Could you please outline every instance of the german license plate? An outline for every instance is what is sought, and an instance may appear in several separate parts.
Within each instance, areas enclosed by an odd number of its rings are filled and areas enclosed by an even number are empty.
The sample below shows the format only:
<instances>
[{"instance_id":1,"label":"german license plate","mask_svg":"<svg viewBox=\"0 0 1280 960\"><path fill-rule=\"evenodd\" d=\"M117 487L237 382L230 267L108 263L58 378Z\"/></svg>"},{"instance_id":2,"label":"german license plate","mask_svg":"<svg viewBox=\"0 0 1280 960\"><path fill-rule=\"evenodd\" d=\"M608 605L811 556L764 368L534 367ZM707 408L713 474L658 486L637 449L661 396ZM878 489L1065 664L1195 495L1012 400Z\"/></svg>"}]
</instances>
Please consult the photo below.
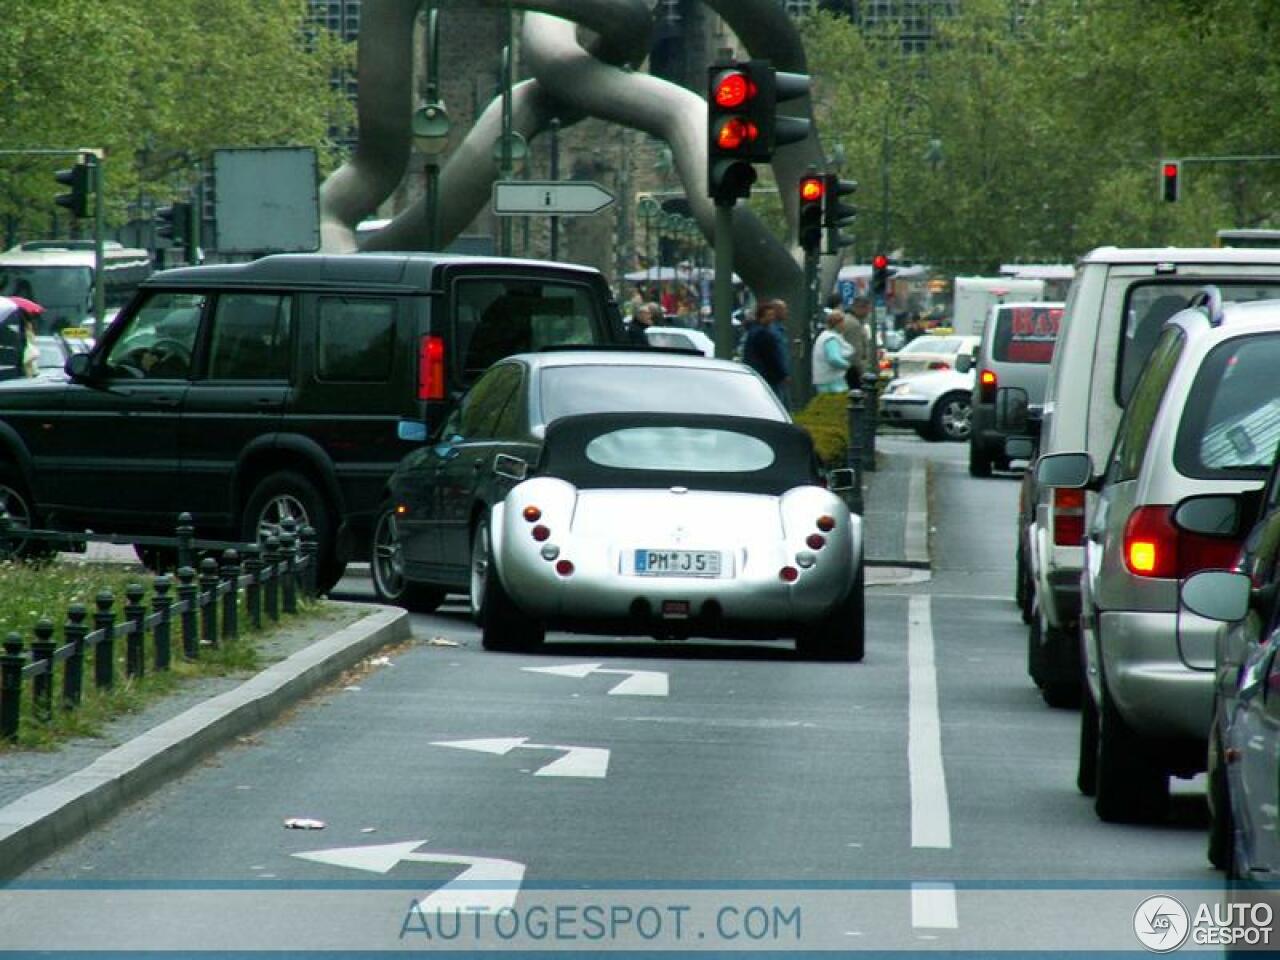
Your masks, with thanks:
<instances>
[{"instance_id":1,"label":"german license plate","mask_svg":"<svg viewBox=\"0 0 1280 960\"><path fill-rule=\"evenodd\" d=\"M714 551L673 550L660 550L636 549L634 557L634 571L637 575L693 577L719 577L721 572L721 553Z\"/></svg>"}]
</instances>

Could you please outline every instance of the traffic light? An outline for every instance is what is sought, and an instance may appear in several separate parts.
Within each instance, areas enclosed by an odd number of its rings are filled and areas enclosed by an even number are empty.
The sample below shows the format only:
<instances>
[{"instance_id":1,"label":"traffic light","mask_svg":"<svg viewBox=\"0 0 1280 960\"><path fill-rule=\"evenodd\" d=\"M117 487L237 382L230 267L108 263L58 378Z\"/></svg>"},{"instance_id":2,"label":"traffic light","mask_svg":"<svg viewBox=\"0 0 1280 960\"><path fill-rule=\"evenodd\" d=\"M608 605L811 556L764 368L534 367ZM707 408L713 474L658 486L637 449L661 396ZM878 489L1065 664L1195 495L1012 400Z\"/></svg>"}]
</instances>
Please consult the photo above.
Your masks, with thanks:
<instances>
[{"instance_id":1,"label":"traffic light","mask_svg":"<svg viewBox=\"0 0 1280 960\"><path fill-rule=\"evenodd\" d=\"M851 238L844 236L840 231L845 227L851 225L856 217L856 208L840 203L840 197L850 195L857 190L858 184L853 181L841 180L837 174L826 174L825 179L824 201L822 216L822 225L826 233L827 254L836 254L840 247L848 245L853 242Z\"/></svg>"},{"instance_id":2,"label":"traffic light","mask_svg":"<svg viewBox=\"0 0 1280 960\"><path fill-rule=\"evenodd\" d=\"M186 247L190 244L192 217L192 204L183 202L176 202L169 206L156 209L155 214L157 237L169 240L172 245Z\"/></svg>"},{"instance_id":3,"label":"traffic light","mask_svg":"<svg viewBox=\"0 0 1280 960\"><path fill-rule=\"evenodd\" d=\"M752 161L760 135L758 119L752 115L752 106L760 92L748 63L712 66L709 71L708 104L708 193L719 204L730 205L738 199L748 197L756 176Z\"/></svg>"},{"instance_id":4,"label":"traffic light","mask_svg":"<svg viewBox=\"0 0 1280 960\"><path fill-rule=\"evenodd\" d=\"M67 208L75 218L87 218L90 214L89 196L94 189L92 172L88 163L84 159L72 167L55 173L56 182L69 187L69 192L55 196L55 204Z\"/></svg>"},{"instance_id":5,"label":"traffic light","mask_svg":"<svg viewBox=\"0 0 1280 960\"><path fill-rule=\"evenodd\" d=\"M871 292L874 299L883 300L886 296L888 289L888 282L895 272L887 255L877 253L872 260L872 275Z\"/></svg>"},{"instance_id":6,"label":"traffic light","mask_svg":"<svg viewBox=\"0 0 1280 960\"><path fill-rule=\"evenodd\" d=\"M1166 202L1178 202L1180 191L1180 178L1181 160L1164 160L1161 165L1161 191L1162 199Z\"/></svg>"},{"instance_id":7,"label":"traffic light","mask_svg":"<svg viewBox=\"0 0 1280 960\"><path fill-rule=\"evenodd\" d=\"M770 162L777 147L804 140L809 136L811 124L807 119L777 115L777 104L808 95L810 82L808 75L777 72L766 59L713 65L708 74L708 193L717 203L731 204L737 199L748 197L757 176L751 164Z\"/></svg>"},{"instance_id":8,"label":"traffic light","mask_svg":"<svg viewBox=\"0 0 1280 960\"><path fill-rule=\"evenodd\" d=\"M827 192L827 182L825 177L815 174L809 174L799 181L798 243L807 254L817 254L821 243L824 203Z\"/></svg>"}]
</instances>

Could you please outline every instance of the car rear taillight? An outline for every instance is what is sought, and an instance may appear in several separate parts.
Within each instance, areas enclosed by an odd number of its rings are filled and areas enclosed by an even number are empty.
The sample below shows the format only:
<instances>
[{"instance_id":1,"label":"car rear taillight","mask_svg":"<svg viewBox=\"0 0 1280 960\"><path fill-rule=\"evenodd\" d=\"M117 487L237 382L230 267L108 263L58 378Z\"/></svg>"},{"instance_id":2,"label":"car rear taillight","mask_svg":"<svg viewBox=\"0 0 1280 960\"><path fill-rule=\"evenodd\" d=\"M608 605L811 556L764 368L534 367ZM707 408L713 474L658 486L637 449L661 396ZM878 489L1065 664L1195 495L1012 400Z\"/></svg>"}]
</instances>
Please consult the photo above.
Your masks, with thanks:
<instances>
[{"instance_id":1,"label":"car rear taillight","mask_svg":"<svg viewBox=\"0 0 1280 960\"><path fill-rule=\"evenodd\" d=\"M1240 542L1230 538L1210 537L1179 530L1172 521L1173 508L1166 505L1137 507L1131 514L1126 524L1123 543L1125 564L1129 571L1138 576L1158 578L1184 578L1202 569L1233 568L1238 561Z\"/></svg>"},{"instance_id":2,"label":"car rear taillight","mask_svg":"<svg viewBox=\"0 0 1280 960\"><path fill-rule=\"evenodd\" d=\"M982 370L979 375L978 380L980 392L980 399L984 402L994 402L998 388L998 378L996 372L989 370Z\"/></svg>"},{"instance_id":3,"label":"car rear taillight","mask_svg":"<svg viewBox=\"0 0 1280 960\"><path fill-rule=\"evenodd\" d=\"M835 517L828 515L822 515L817 518L816 525L819 530L823 532L830 532L835 528L836 524Z\"/></svg>"},{"instance_id":4,"label":"car rear taillight","mask_svg":"<svg viewBox=\"0 0 1280 960\"><path fill-rule=\"evenodd\" d=\"M1055 546L1081 546L1084 535L1084 522L1085 492L1079 489L1055 488L1053 496L1053 510L1054 542Z\"/></svg>"},{"instance_id":5,"label":"car rear taillight","mask_svg":"<svg viewBox=\"0 0 1280 960\"><path fill-rule=\"evenodd\" d=\"M539 523L531 529L531 534L534 540L540 542L545 542L550 536L550 531L548 527Z\"/></svg>"},{"instance_id":6,"label":"car rear taillight","mask_svg":"<svg viewBox=\"0 0 1280 960\"><path fill-rule=\"evenodd\" d=\"M418 400L445 400L444 344L442 337L431 335L420 338L418 381Z\"/></svg>"},{"instance_id":7,"label":"car rear taillight","mask_svg":"<svg viewBox=\"0 0 1280 960\"><path fill-rule=\"evenodd\" d=\"M522 512L523 517L527 522L536 523L542 516L541 510L537 506L529 505L524 508Z\"/></svg>"}]
</instances>

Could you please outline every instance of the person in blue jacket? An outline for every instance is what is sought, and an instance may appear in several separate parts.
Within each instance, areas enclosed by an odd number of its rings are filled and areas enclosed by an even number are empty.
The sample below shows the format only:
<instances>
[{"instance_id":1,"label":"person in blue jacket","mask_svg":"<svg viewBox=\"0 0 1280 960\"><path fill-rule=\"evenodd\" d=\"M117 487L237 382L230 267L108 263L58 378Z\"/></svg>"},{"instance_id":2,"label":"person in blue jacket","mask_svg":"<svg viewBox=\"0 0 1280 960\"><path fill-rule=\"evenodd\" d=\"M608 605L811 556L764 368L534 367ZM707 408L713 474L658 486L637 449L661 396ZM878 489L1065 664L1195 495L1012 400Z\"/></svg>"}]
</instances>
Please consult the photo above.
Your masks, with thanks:
<instances>
[{"instance_id":1,"label":"person in blue jacket","mask_svg":"<svg viewBox=\"0 0 1280 960\"><path fill-rule=\"evenodd\" d=\"M789 409L787 392L790 376L790 363L785 331L788 309L784 301L776 299L762 302L757 309L756 323L746 336L743 351L743 362L759 373Z\"/></svg>"}]
</instances>

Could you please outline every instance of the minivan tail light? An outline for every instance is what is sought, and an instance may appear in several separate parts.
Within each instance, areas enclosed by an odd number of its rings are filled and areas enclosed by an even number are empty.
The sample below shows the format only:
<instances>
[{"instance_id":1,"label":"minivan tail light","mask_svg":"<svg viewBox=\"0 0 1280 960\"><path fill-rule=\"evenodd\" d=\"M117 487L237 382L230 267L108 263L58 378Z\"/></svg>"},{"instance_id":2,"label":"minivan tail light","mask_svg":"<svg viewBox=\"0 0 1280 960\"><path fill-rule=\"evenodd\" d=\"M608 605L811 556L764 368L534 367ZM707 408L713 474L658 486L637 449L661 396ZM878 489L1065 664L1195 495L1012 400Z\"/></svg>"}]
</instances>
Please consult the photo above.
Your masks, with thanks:
<instances>
[{"instance_id":1,"label":"minivan tail light","mask_svg":"<svg viewBox=\"0 0 1280 960\"><path fill-rule=\"evenodd\" d=\"M1054 542L1055 546L1081 546L1084 536L1085 491L1079 489L1055 488L1053 496L1053 510Z\"/></svg>"},{"instance_id":2,"label":"minivan tail light","mask_svg":"<svg viewBox=\"0 0 1280 960\"><path fill-rule=\"evenodd\" d=\"M1124 557L1127 568L1136 575L1157 578L1184 578L1202 569L1231 569L1237 565L1241 543L1237 539L1199 535L1178 529L1172 521L1173 508L1165 504L1136 508L1127 520L1124 536Z\"/></svg>"},{"instance_id":3,"label":"minivan tail light","mask_svg":"<svg viewBox=\"0 0 1280 960\"><path fill-rule=\"evenodd\" d=\"M980 400L984 402L994 402L995 400L998 388L998 376L993 370L982 370L979 375Z\"/></svg>"},{"instance_id":4,"label":"minivan tail light","mask_svg":"<svg viewBox=\"0 0 1280 960\"><path fill-rule=\"evenodd\" d=\"M444 342L442 337L434 335L422 336L420 342L418 383L418 400L445 400Z\"/></svg>"}]
</instances>

